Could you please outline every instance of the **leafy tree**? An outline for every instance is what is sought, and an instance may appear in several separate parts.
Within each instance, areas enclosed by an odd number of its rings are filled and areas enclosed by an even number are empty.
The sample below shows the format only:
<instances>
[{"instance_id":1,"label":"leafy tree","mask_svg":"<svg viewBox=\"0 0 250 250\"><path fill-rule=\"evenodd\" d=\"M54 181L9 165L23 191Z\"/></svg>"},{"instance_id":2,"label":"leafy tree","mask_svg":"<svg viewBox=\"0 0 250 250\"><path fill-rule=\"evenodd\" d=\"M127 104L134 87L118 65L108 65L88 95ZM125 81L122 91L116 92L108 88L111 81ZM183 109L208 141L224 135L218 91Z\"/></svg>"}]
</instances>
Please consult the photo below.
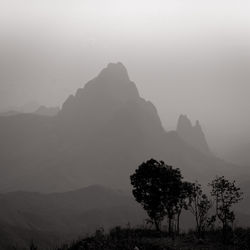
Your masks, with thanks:
<instances>
[{"instance_id":1,"label":"leafy tree","mask_svg":"<svg viewBox=\"0 0 250 250\"><path fill-rule=\"evenodd\" d=\"M153 159L141 164L138 168L133 175L130 176L131 182L133 186L133 194L137 202L141 204L146 211L148 215L155 225L156 230L160 230L160 226L161 222L166 214L164 207L162 184L161 176L160 174L161 170L164 166L162 162L159 162Z\"/></svg>"},{"instance_id":2,"label":"leafy tree","mask_svg":"<svg viewBox=\"0 0 250 250\"><path fill-rule=\"evenodd\" d=\"M182 177L179 169L175 169L171 166L166 165L163 161L159 162L153 159L141 164L136 170L134 174L130 176L133 189L133 194L137 202L141 204L146 211L151 220L153 221L157 230L160 230L160 225L166 214L168 218L169 228L169 234L173 233L172 232L172 222L176 211L175 208L178 202L180 193L181 191Z\"/></svg>"},{"instance_id":3,"label":"leafy tree","mask_svg":"<svg viewBox=\"0 0 250 250\"><path fill-rule=\"evenodd\" d=\"M216 211L216 215L222 224L223 241L225 242L226 241L227 231L230 227L230 223L232 225L235 219L235 215L233 209L232 211L232 206L242 200L242 196L243 194L240 190L240 188L235 185L235 181L230 181L228 180L223 176L219 177L217 177L209 184L212 188L211 194L214 198L215 199Z\"/></svg>"},{"instance_id":4,"label":"leafy tree","mask_svg":"<svg viewBox=\"0 0 250 250\"><path fill-rule=\"evenodd\" d=\"M202 189L200 184L196 182L192 184L192 190L189 197L189 208L192 214L194 215L196 224L196 229L198 237L202 237L204 234L205 230L209 223L211 223L214 219L214 217L210 218L208 213L210 209L212 206L212 202L208 199L207 195L203 193Z\"/></svg>"},{"instance_id":5,"label":"leafy tree","mask_svg":"<svg viewBox=\"0 0 250 250\"><path fill-rule=\"evenodd\" d=\"M192 183L186 182L187 181L183 182L182 182L181 186L180 191L178 202L176 206L175 205L176 213L176 231L178 235L180 231L180 216L184 208L186 210L188 209L189 199L189 198L192 193L192 187L193 187Z\"/></svg>"}]
</instances>

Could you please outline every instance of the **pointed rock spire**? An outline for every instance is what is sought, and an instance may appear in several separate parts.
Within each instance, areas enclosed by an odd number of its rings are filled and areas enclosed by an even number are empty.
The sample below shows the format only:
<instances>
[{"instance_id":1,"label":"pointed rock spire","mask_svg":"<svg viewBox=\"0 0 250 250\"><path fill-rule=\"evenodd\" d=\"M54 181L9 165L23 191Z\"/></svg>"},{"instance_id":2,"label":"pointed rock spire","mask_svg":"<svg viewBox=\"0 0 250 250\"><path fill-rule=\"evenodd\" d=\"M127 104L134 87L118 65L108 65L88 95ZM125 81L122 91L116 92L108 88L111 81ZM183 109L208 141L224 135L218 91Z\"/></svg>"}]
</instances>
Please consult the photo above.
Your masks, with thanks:
<instances>
[{"instance_id":1,"label":"pointed rock spire","mask_svg":"<svg viewBox=\"0 0 250 250\"><path fill-rule=\"evenodd\" d=\"M185 134L189 133L192 129L192 124L191 122L186 115L181 114L179 117L177 124L177 132L184 135Z\"/></svg>"},{"instance_id":2,"label":"pointed rock spire","mask_svg":"<svg viewBox=\"0 0 250 250\"><path fill-rule=\"evenodd\" d=\"M177 125L177 132L180 137L187 143L196 149L203 153L207 154L211 154L210 150L203 131L199 121L197 120L194 126L192 124L188 117L185 115L180 115Z\"/></svg>"}]
</instances>

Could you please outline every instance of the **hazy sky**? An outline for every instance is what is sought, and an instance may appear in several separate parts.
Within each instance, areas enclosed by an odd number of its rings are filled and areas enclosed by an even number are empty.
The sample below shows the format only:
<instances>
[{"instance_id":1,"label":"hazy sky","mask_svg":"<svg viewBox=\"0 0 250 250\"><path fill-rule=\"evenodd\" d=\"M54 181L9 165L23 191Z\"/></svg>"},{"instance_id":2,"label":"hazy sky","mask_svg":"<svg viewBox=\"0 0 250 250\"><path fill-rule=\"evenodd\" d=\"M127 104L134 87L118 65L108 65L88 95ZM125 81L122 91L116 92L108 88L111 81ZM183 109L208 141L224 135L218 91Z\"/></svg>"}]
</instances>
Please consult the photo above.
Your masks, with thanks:
<instances>
[{"instance_id":1,"label":"hazy sky","mask_svg":"<svg viewBox=\"0 0 250 250\"><path fill-rule=\"evenodd\" d=\"M168 129L174 128L179 114L186 113L193 121L199 119L213 147L218 148L234 141L250 139L250 100L250 2L241 0L170 0L35 0L0 0L0 111L35 101L50 106L61 105L66 98L99 72L107 63L120 61L127 67L131 79L136 83L142 96L150 100L156 105L164 125Z\"/></svg>"}]
</instances>

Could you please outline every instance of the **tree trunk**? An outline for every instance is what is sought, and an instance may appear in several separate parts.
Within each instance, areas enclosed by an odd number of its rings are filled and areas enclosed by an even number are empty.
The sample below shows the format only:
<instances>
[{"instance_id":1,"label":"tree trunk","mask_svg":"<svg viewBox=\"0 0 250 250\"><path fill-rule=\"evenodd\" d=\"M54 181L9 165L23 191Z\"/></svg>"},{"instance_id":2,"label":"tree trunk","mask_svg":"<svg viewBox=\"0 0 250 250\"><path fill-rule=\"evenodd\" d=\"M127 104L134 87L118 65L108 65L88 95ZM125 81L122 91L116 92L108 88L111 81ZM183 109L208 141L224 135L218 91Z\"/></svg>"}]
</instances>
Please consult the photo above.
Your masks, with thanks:
<instances>
[{"instance_id":1,"label":"tree trunk","mask_svg":"<svg viewBox=\"0 0 250 250\"><path fill-rule=\"evenodd\" d=\"M159 231L161 231L160 227L159 222L155 220L154 222L156 230L157 231L161 232Z\"/></svg>"},{"instance_id":2,"label":"tree trunk","mask_svg":"<svg viewBox=\"0 0 250 250\"><path fill-rule=\"evenodd\" d=\"M172 218L169 218L168 228L169 236L173 235L172 234Z\"/></svg>"},{"instance_id":3,"label":"tree trunk","mask_svg":"<svg viewBox=\"0 0 250 250\"><path fill-rule=\"evenodd\" d=\"M226 221L224 222L223 223L222 231L223 237L223 242L224 244L227 243L227 234L228 226Z\"/></svg>"},{"instance_id":4,"label":"tree trunk","mask_svg":"<svg viewBox=\"0 0 250 250\"><path fill-rule=\"evenodd\" d=\"M180 229L179 225L180 223L180 214L182 213L178 213L177 218L177 235L179 235Z\"/></svg>"}]
</instances>

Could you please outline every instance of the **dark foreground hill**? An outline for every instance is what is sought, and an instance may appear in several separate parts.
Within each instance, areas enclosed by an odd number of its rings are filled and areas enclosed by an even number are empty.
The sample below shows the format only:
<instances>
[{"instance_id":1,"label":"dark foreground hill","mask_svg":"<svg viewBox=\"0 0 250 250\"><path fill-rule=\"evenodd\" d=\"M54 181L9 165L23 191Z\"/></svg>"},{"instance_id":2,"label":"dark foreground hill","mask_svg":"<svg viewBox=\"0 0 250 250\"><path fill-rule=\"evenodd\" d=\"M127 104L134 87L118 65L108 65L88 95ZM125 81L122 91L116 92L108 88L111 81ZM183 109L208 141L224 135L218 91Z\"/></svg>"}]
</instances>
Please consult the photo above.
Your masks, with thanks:
<instances>
[{"instance_id":1,"label":"dark foreground hill","mask_svg":"<svg viewBox=\"0 0 250 250\"><path fill-rule=\"evenodd\" d=\"M166 132L163 128L156 109L153 104L140 96L135 84L130 80L126 68L120 63L111 63L74 95L70 96L64 103L60 112L54 117L43 116L34 114L22 114L0 118L0 191L4 192L20 190L28 191L53 192L72 190L95 184L105 185L116 188L129 188L129 176L139 164L151 158L156 158L181 169L185 178L206 183L217 174L237 177L241 175L243 179L248 179L248 173L241 171L239 167L226 163L210 154L196 148L201 144L204 150L208 150L205 139L199 126L193 138L183 136L182 130Z\"/></svg>"},{"instance_id":2,"label":"dark foreground hill","mask_svg":"<svg viewBox=\"0 0 250 250\"><path fill-rule=\"evenodd\" d=\"M91 235L99 228L104 228L106 232L111 228L117 226L126 227L151 228L152 226L146 224L147 216L142 208L135 201L131 194L100 186L91 186L83 189L61 193L46 194L26 192L16 192L0 195L0 249L3 250L13 249L12 246L18 246L18 249L27 248L32 240L39 246L39 249L51 249L56 246L60 246L68 242ZM189 212L184 211L181 217L181 230L186 231L194 226L194 216ZM237 213L236 218L236 226L250 226L250 216L245 214L248 212L247 208L241 213ZM163 228L166 223L164 221Z\"/></svg>"},{"instance_id":3,"label":"dark foreground hill","mask_svg":"<svg viewBox=\"0 0 250 250\"><path fill-rule=\"evenodd\" d=\"M207 232L205 239L197 239L194 232L190 232L176 237L173 239L169 238L166 232L160 233L152 230L135 228L125 228L117 227L112 229L109 233L106 233L101 230L97 230L95 234L67 245L67 244L56 250L93 250L91 249L100 250L115 250L119 249L124 250L132 250L136 249L143 250L246 250L250 249L250 229L237 228L227 244L223 244L221 241L221 235L220 231L213 231Z\"/></svg>"},{"instance_id":4,"label":"dark foreground hill","mask_svg":"<svg viewBox=\"0 0 250 250\"><path fill-rule=\"evenodd\" d=\"M10 193L0 196L0 248L5 250L12 246L27 247L32 239L41 247L52 247L93 232L98 228L102 227L108 229L117 225L125 226L129 223L133 226L142 224L146 216L144 212L133 199L132 197L122 192L99 186L91 186L86 188L65 193L39 194L40 193L18 192Z\"/></svg>"}]
</instances>

